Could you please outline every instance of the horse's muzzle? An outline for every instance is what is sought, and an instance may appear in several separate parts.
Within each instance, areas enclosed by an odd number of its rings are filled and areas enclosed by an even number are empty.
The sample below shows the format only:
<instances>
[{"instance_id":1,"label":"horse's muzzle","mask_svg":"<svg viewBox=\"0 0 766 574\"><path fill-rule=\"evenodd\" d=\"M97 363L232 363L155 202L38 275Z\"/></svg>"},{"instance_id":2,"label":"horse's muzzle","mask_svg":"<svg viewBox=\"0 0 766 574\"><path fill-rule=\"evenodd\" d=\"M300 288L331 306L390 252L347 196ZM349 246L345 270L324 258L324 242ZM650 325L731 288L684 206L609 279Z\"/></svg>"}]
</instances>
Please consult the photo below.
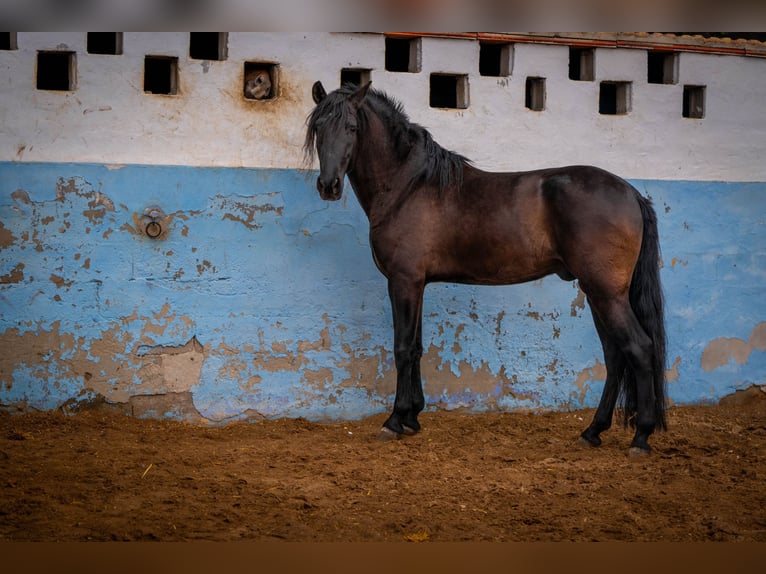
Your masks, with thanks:
<instances>
[{"instance_id":1,"label":"horse's muzzle","mask_svg":"<svg viewBox=\"0 0 766 574\"><path fill-rule=\"evenodd\" d=\"M317 189L319 192L320 196L323 200L334 201L338 200L341 198L343 187L342 180L336 176L329 182L324 182L321 176L317 178Z\"/></svg>"}]
</instances>

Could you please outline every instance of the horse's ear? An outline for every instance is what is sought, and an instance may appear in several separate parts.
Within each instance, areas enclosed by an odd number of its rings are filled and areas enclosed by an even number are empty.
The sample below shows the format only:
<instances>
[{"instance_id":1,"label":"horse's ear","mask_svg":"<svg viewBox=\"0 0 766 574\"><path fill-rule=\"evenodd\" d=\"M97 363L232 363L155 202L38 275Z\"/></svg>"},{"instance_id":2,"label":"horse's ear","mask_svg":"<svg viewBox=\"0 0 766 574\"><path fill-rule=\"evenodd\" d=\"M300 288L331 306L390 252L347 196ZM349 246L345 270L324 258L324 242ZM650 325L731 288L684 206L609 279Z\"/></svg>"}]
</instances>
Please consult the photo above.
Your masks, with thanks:
<instances>
[{"instance_id":1,"label":"horse's ear","mask_svg":"<svg viewBox=\"0 0 766 574\"><path fill-rule=\"evenodd\" d=\"M365 85L361 86L355 93L351 95L350 99L351 103L358 107L360 106L362 102L365 98L368 92L372 82L368 81Z\"/></svg>"},{"instance_id":2,"label":"horse's ear","mask_svg":"<svg viewBox=\"0 0 766 574\"><path fill-rule=\"evenodd\" d=\"M316 81L312 87L312 96L315 103L318 104L325 98L327 94L321 82L322 81Z\"/></svg>"}]
</instances>

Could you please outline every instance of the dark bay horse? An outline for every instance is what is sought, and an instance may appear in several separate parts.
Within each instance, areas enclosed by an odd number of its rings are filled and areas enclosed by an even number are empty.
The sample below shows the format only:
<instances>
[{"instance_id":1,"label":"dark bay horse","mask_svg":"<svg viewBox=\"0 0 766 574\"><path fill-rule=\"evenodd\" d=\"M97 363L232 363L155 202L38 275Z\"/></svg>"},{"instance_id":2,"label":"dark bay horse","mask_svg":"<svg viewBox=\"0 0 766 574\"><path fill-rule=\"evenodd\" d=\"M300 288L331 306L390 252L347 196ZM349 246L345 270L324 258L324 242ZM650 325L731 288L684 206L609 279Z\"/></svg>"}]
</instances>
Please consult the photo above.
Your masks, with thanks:
<instances>
[{"instance_id":1,"label":"dark bay horse","mask_svg":"<svg viewBox=\"0 0 766 574\"><path fill-rule=\"evenodd\" d=\"M657 429L665 429L665 336L662 293L659 275L659 245L656 216L650 202L625 180L593 166L575 166L514 173L491 173L476 168L464 157L440 147L425 128L410 122L399 103L378 90L347 85L328 94L318 81L311 90L316 106L308 118L304 151L308 161L313 161L315 146L321 167L316 186L323 200L339 200L347 176L370 224L370 241L374 262L387 279L394 323L394 351L397 379L394 407L378 436L396 438L419 431L418 415L425 406L419 365L422 354L422 309L424 286L431 281L489 285L512 284L534 280L554 273L566 281L577 279L588 300L603 349L607 375L600 402L592 422L581 434L580 442L599 447L601 433L609 428L619 398L623 423L636 428L629 453L634 456L651 452L647 438Z\"/></svg>"}]
</instances>

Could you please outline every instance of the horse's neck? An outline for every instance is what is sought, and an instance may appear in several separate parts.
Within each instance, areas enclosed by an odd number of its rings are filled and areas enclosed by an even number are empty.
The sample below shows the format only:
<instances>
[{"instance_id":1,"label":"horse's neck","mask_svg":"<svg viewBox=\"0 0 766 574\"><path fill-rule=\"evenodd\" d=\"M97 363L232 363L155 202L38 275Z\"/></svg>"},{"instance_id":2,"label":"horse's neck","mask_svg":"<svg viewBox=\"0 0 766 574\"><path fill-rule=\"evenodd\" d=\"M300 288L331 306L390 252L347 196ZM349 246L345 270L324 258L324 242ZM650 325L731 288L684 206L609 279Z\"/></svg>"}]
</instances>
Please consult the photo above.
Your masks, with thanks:
<instances>
[{"instance_id":1,"label":"horse's neck","mask_svg":"<svg viewBox=\"0 0 766 574\"><path fill-rule=\"evenodd\" d=\"M377 115L371 114L368 127L362 135L355 154L353 169L347 174L360 203L371 222L382 212L388 210L392 204L396 203L407 179L408 168L407 161L403 162L398 158L391 138Z\"/></svg>"}]
</instances>

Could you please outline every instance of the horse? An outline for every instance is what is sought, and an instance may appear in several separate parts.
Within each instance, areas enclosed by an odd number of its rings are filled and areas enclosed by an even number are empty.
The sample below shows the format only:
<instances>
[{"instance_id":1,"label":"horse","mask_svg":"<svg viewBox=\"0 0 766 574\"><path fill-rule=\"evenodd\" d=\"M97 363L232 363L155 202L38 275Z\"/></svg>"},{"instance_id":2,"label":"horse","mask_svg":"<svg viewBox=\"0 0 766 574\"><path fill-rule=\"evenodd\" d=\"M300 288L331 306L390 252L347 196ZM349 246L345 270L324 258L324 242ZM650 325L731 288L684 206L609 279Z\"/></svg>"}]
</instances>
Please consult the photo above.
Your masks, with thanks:
<instances>
[{"instance_id":1,"label":"horse","mask_svg":"<svg viewBox=\"0 0 766 574\"><path fill-rule=\"evenodd\" d=\"M320 170L315 184L321 198L333 202L341 198L346 176L368 219L372 259L386 279L393 317L396 390L393 408L377 436L382 439L398 439L421 431L418 416L425 406L421 377L423 293L426 284L436 282L490 285L518 284L555 274L565 281L577 280L585 293L602 347L607 374L600 400L590 425L580 434L579 443L595 447L602 445L601 433L610 428L616 405L624 427L636 429L628 453L632 457L650 454L649 437L657 430L666 430L665 393L666 338L660 270L660 249L656 215L651 202L621 177L594 166L582 165L506 173L482 171L464 156L439 146L427 129L409 120L400 102L367 83L361 86L347 84L328 94L320 81L311 87L315 106L306 119L304 150L307 166L318 156Z\"/></svg>"},{"instance_id":2,"label":"horse","mask_svg":"<svg viewBox=\"0 0 766 574\"><path fill-rule=\"evenodd\" d=\"M245 98L258 100L267 99L271 96L272 82L268 70L264 69L252 69L247 71L245 75L244 94Z\"/></svg>"}]
</instances>

